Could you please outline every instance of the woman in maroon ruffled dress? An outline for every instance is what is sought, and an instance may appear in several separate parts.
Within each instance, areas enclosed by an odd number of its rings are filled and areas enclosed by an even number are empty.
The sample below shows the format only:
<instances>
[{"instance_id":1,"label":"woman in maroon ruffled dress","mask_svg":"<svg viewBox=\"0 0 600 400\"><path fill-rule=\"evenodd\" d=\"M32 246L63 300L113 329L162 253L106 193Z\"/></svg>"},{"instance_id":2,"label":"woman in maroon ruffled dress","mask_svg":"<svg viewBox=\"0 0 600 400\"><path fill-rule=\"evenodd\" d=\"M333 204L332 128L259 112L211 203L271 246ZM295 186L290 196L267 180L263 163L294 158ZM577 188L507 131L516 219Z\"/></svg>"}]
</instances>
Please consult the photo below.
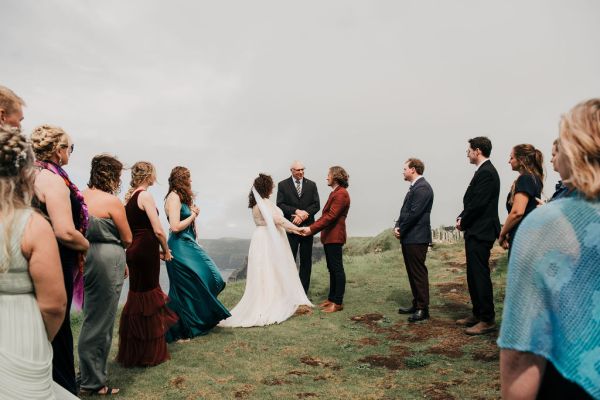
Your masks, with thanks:
<instances>
[{"instance_id":1,"label":"woman in maroon ruffled dress","mask_svg":"<svg viewBox=\"0 0 600 400\"><path fill-rule=\"evenodd\" d=\"M131 173L131 187L125 197L125 208L127 219L133 234L133 242L126 252L126 259L129 270L129 292L121 317L119 331L119 347L117 360L123 367L148 366L158 365L170 358L166 345L165 334L171 325L177 321L177 316L165 306L168 298L159 285L160 258L169 261L172 257L166 242L166 235L161 225L154 200L146 189L156 181L156 171L151 163L141 161L134 164Z\"/></svg>"}]
</instances>

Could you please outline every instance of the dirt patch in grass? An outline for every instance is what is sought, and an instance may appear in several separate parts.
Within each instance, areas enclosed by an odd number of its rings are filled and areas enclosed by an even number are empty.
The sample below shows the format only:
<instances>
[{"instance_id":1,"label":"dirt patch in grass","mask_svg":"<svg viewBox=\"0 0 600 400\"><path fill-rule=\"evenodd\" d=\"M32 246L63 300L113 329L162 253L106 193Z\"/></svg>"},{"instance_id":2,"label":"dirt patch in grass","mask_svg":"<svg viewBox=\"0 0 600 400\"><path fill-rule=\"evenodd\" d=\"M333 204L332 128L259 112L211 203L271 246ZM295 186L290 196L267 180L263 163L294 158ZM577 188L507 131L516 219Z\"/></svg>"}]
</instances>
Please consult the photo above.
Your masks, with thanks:
<instances>
[{"instance_id":1,"label":"dirt patch in grass","mask_svg":"<svg viewBox=\"0 0 600 400\"><path fill-rule=\"evenodd\" d=\"M434 400L452 400L457 399L447 391L451 384L444 382L435 382L427 386L423 393L426 398Z\"/></svg>"},{"instance_id":2,"label":"dirt patch in grass","mask_svg":"<svg viewBox=\"0 0 600 400\"><path fill-rule=\"evenodd\" d=\"M442 339L441 341L431 346L427 351L428 353L432 354L436 354L446 356L452 358L461 358L464 354L462 347L469 342L471 338L461 332L460 331L460 335L452 335L452 337Z\"/></svg>"},{"instance_id":3,"label":"dirt patch in grass","mask_svg":"<svg viewBox=\"0 0 600 400\"><path fill-rule=\"evenodd\" d=\"M185 384L186 378L182 376L178 376L169 380L169 385L178 389L181 389L185 387Z\"/></svg>"},{"instance_id":4,"label":"dirt patch in grass","mask_svg":"<svg viewBox=\"0 0 600 400\"><path fill-rule=\"evenodd\" d=\"M309 373L307 372L295 370L294 370L287 372L287 375L300 376L309 375Z\"/></svg>"},{"instance_id":5,"label":"dirt patch in grass","mask_svg":"<svg viewBox=\"0 0 600 400\"><path fill-rule=\"evenodd\" d=\"M367 324L370 324L381 320L385 317L382 314L378 313L369 313L367 314L354 316L350 318L352 321L359 322Z\"/></svg>"},{"instance_id":6,"label":"dirt patch in grass","mask_svg":"<svg viewBox=\"0 0 600 400\"><path fill-rule=\"evenodd\" d=\"M358 340L357 342L359 346L359 347L370 346L374 346L379 344L380 342L379 340L375 338L366 337Z\"/></svg>"},{"instance_id":7,"label":"dirt patch in grass","mask_svg":"<svg viewBox=\"0 0 600 400\"><path fill-rule=\"evenodd\" d=\"M360 362L369 364L369 365L377 367L384 367L390 370L396 370L405 368L404 360L405 356L401 354L396 353L389 355L373 355L367 356L359 360Z\"/></svg>"},{"instance_id":8,"label":"dirt patch in grass","mask_svg":"<svg viewBox=\"0 0 600 400\"><path fill-rule=\"evenodd\" d=\"M300 399L314 397L318 397L316 393L306 392L304 393L297 393L296 396Z\"/></svg>"},{"instance_id":9,"label":"dirt patch in grass","mask_svg":"<svg viewBox=\"0 0 600 400\"><path fill-rule=\"evenodd\" d=\"M442 294L455 293L467 291L467 288L464 281L460 280L462 281L454 281L438 283L434 284L434 286L438 287L439 292Z\"/></svg>"},{"instance_id":10,"label":"dirt patch in grass","mask_svg":"<svg viewBox=\"0 0 600 400\"><path fill-rule=\"evenodd\" d=\"M330 376L321 375L317 375L319 376L314 377L313 381L317 382L318 381L325 381L330 379Z\"/></svg>"},{"instance_id":11,"label":"dirt patch in grass","mask_svg":"<svg viewBox=\"0 0 600 400\"><path fill-rule=\"evenodd\" d=\"M308 356L300 357L300 361L305 364L311 366L320 366L325 368L329 368L334 370L338 370L342 367L332 362L329 362L321 360L317 358Z\"/></svg>"},{"instance_id":12,"label":"dirt patch in grass","mask_svg":"<svg viewBox=\"0 0 600 400\"><path fill-rule=\"evenodd\" d=\"M403 345L393 345L391 346L390 347L390 351L395 354L397 354L401 356L406 357L412 354L411 350L407 347Z\"/></svg>"},{"instance_id":13,"label":"dirt patch in grass","mask_svg":"<svg viewBox=\"0 0 600 400\"><path fill-rule=\"evenodd\" d=\"M484 349L474 350L472 354L472 358L477 361L496 362L499 360L499 349L497 348L492 348L488 349Z\"/></svg>"},{"instance_id":14,"label":"dirt patch in grass","mask_svg":"<svg viewBox=\"0 0 600 400\"><path fill-rule=\"evenodd\" d=\"M245 384L247 385L244 385L240 388L235 391L234 397L237 399L244 399L248 397L252 392L255 388L251 385Z\"/></svg>"},{"instance_id":15,"label":"dirt patch in grass","mask_svg":"<svg viewBox=\"0 0 600 400\"><path fill-rule=\"evenodd\" d=\"M451 337L453 338L458 337L463 337L464 335L462 331L456 327L454 321L438 319L439 318L431 318L428 322L422 323L416 323L408 324L406 331L412 335L412 341L423 342L432 339L441 339Z\"/></svg>"}]
</instances>

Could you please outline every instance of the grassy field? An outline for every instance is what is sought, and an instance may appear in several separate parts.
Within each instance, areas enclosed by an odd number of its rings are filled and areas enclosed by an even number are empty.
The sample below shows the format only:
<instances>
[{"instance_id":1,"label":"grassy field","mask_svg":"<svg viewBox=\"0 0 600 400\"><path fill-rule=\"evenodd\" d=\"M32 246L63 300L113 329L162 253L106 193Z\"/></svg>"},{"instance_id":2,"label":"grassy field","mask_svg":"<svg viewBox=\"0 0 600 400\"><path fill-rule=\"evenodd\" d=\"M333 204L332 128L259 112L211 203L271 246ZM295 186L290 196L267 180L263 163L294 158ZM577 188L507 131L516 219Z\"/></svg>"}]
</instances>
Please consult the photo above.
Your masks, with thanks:
<instances>
[{"instance_id":1,"label":"grassy field","mask_svg":"<svg viewBox=\"0 0 600 400\"><path fill-rule=\"evenodd\" d=\"M123 369L114 362L118 340L116 332L109 367L109 384L122 389L118 397L124 399L434 399L499 399L498 349L495 344L496 336L468 337L454 323L455 319L468 315L469 308L465 274L464 251L461 244L435 246L428 255L431 289L431 320L411 325L397 311L398 305L408 305L411 299L410 291L398 244L387 233L373 239L353 239L348 245L345 260L347 283L344 311L332 314L324 314L317 310L307 315L298 315L279 325L259 328L215 329L209 334L186 343L169 345L172 360L152 368ZM494 248L492 257L495 268L493 275L498 316L500 316L506 269L506 256L500 248ZM322 261L314 265L310 297L315 304L325 299L328 279L325 265ZM243 294L244 281L229 285L220 298L231 308ZM75 336L79 328L75 317Z\"/></svg>"}]
</instances>

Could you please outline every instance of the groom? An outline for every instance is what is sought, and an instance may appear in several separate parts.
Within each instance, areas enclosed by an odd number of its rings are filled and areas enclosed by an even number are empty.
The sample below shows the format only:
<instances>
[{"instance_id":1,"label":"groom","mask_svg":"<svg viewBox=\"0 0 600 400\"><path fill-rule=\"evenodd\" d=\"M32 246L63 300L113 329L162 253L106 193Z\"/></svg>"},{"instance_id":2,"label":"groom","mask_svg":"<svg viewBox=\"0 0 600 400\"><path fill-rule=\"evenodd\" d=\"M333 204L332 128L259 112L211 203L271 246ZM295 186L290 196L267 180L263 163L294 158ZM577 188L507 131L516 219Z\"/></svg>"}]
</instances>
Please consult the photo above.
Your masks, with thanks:
<instances>
[{"instance_id":1,"label":"groom","mask_svg":"<svg viewBox=\"0 0 600 400\"><path fill-rule=\"evenodd\" d=\"M341 166L334 166L329 169L327 184L333 189L323 209L321 218L308 227L302 228L302 235L313 235L320 232L325 253L327 266L330 277L330 288L328 298L320 304L323 312L331 313L342 310L346 279L343 263L343 246L346 241L346 219L350 205L350 197L347 191L349 176Z\"/></svg>"},{"instance_id":2,"label":"groom","mask_svg":"<svg viewBox=\"0 0 600 400\"><path fill-rule=\"evenodd\" d=\"M312 181L304 178L305 166L300 162L295 160L290 167L291 173L291 177L278 183L277 202L277 206L282 209L285 217L299 227L303 227L308 226L314 222L314 216L320 209L320 202L316 184ZM309 288L312 265L313 235L301 236L294 233L288 233L287 235L294 259L296 259L299 249L300 253L300 260L299 277L305 292L308 293Z\"/></svg>"}]
</instances>

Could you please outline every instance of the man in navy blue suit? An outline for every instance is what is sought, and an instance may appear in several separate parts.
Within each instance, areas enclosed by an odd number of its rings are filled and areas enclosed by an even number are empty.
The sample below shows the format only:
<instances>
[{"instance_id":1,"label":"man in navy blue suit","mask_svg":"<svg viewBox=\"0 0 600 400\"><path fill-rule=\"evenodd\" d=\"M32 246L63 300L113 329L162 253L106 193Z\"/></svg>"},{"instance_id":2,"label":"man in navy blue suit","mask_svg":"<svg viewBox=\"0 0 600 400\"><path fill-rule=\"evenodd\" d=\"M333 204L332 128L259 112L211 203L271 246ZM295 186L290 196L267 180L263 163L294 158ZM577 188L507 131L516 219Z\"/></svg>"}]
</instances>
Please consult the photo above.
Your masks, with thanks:
<instances>
[{"instance_id":1,"label":"man in navy blue suit","mask_svg":"<svg viewBox=\"0 0 600 400\"><path fill-rule=\"evenodd\" d=\"M408 276L413 298L411 306L406 308L402 307L397 311L401 314L411 314L408 318L409 323L429 319L429 292L428 271L425 263L427 251L432 239L431 232L430 215L433 203L434 195L432 188L422 175L424 171L424 164L420 159L411 158L405 162L403 172L404 180L410 182L410 188L404 200L394 231L395 236L400 239L403 256Z\"/></svg>"}]
</instances>

